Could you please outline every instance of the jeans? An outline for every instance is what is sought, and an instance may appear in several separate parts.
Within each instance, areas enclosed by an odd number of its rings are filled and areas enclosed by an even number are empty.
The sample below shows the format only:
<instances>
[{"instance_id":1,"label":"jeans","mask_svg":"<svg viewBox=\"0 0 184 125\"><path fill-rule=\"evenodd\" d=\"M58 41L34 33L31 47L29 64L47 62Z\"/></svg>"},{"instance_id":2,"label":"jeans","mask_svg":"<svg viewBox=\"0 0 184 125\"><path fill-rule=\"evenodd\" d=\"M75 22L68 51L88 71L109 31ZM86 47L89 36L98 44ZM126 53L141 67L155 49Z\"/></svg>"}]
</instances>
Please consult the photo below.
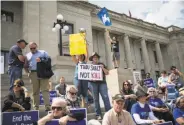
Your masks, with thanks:
<instances>
[{"instance_id":1,"label":"jeans","mask_svg":"<svg viewBox=\"0 0 184 125\"><path fill-rule=\"evenodd\" d=\"M79 98L82 94L82 98L83 96L86 100L87 103L88 101L88 95L87 97L88 89L88 81L86 80L78 80L76 77L74 80L74 83L76 87L78 90L78 94Z\"/></svg>"},{"instance_id":2,"label":"jeans","mask_svg":"<svg viewBox=\"0 0 184 125\"><path fill-rule=\"evenodd\" d=\"M99 93L101 94L103 102L104 102L105 110L107 111L111 109L109 98L108 93L107 86L106 82L90 82L91 86L92 84L93 90L93 94L95 105L95 111L97 116L101 115L101 109L99 101Z\"/></svg>"},{"instance_id":3,"label":"jeans","mask_svg":"<svg viewBox=\"0 0 184 125\"><path fill-rule=\"evenodd\" d=\"M11 91L13 87L14 83L15 80L23 78L22 77L22 67L15 66L11 66L8 68L8 72L10 80L10 89L9 90Z\"/></svg>"}]
</instances>

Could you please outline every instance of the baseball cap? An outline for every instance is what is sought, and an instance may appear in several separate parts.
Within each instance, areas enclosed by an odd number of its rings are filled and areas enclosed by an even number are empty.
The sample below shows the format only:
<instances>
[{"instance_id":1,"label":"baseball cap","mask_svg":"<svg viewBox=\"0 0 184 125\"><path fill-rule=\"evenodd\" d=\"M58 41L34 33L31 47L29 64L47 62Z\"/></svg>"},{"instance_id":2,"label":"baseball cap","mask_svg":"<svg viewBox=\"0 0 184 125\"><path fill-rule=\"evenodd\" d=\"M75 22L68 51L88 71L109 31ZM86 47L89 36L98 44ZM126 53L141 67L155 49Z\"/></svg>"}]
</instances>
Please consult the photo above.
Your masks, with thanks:
<instances>
[{"instance_id":1,"label":"baseball cap","mask_svg":"<svg viewBox=\"0 0 184 125\"><path fill-rule=\"evenodd\" d=\"M27 45L29 44L23 39L19 39L18 41L17 39L17 43L19 43L23 42Z\"/></svg>"},{"instance_id":2,"label":"baseball cap","mask_svg":"<svg viewBox=\"0 0 184 125\"><path fill-rule=\"evenodd\" d=\"M113 97L111 98L116 101L122 100L120 101L124 101L124 96L121 95L121 94L117 94Z\"/></svg>"}]
</instances>

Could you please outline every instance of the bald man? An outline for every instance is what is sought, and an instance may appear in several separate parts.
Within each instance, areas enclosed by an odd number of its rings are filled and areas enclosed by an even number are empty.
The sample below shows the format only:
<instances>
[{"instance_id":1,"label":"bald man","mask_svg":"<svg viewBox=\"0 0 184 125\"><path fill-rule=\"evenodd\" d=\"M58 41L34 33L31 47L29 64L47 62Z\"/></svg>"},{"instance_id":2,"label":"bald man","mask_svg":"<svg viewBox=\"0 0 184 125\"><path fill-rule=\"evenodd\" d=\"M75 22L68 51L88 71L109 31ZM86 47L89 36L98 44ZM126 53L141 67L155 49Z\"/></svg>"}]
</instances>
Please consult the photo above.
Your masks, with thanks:
<instances>
[{"instance_id":1,"label":"bald man","mask_svg":"<svg viewBox=\"0 0 184 125\"><path fill-rule=\"evenodd\" d=\"M52 120L53 119L57 119L59 120L59 124L62 125L66 125L68 121L74 121L81 120L85 117L84 116L82 113L80 117L82 118L77 118L75 114L75 112L72 116L71 114L67 115L68 113L66 106L67 106L67 101L66 103L65 99L59 98L54 98L51 106L52 112L47 115L39 120L37 124L40 125L45 125L47 122Z\"/></svg>"},{"instance_id":2,"label":"bald man","mask_svg":"<svg viewBox=\"0 0 184 125\"><path fill-rule=\"evenodd\" d=\"M34 42L30 42L29 45L30 52L26 54L28 64L27 64L28 66L26 70L30 79L31 85L32 83L33 99L33 107L35 110L39 110L40 98L40 90L41 90L43 97L45 106L45 110L48 111L50 110L49 92L49 79L47 78L42 79L38 78L37 73L37 63L42 61L44 61L40 59L44 57L47 58L49 58L48 53L43 50L38 50L37 48L37 44Z\"/></svg>"}]
</instances>

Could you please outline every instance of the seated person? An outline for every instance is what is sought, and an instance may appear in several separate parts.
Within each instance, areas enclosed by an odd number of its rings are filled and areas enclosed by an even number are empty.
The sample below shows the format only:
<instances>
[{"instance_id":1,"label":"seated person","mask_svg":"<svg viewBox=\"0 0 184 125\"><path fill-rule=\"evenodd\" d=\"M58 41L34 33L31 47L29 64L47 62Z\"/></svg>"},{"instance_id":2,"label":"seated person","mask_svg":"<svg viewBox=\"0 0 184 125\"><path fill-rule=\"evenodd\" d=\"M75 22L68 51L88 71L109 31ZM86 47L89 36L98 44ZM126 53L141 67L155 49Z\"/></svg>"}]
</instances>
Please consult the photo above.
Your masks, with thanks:
<instances>
[{"instance_id":1,"label":"seated person","mask_svg":"<svg viewBox=\"0 0 184 125\"><path fill-rule=\"evenodd\" d=\"M60 97L64 97L66 94L66 87L67 87L65 83L65 78L63 77L60 78L60 83L59 84L55 86L55 91L57 92L57 96Z\"/></svg>"},{"instance_id":2,"label":"seated person","mask_svg":"<svg viewBox=\"0 0 184 125\"><path fill-rule=\"evenodd\" d=\"M176 108L174 108L173 112L173 116L176 124L174 125L183 125L184 123L184 96L180 96L182 97L178 97L176 101Z\"/></svg>"},{"instance_id":3,"label":"seated person","mask_svg":"<svg viewBox=\"0 0 184 125\"><path fill-rule=\"evenodd\" d=\"M129 112L131 112L131 108L134 103L136 103L136 96L133 91L131 87L131 85L128 81L124 81L126 82L123 82L122 87L122 89L120 93L125 97L125 109Z\"/></svg>"},{"instance_id":4,"label":"seated person","mask_svg":"<svg viewBox=\"0 0 184 125\"><path fill-rule=\"evenodd\" d=\"M149 98L148 102L150 106L151 104L151 108L155 116L160 119L164 119L166 121L172 121L174 125L174 123L175 123L172 115L169 110L169 108L165 105L161 99L157 97L157 93L155 88L152 87L148 89Z\"/></svg>"},{"instance_id":5,"label":"seated person","mask_svg":"<svg viewBox=\"0 0 184 125\"><path fill-rule=\"evenodd\" d=\"M57 119L59 120L59 124L62 125L66 125L67 123L67 121L76 121L83 120L85 116L84 114L70 114L68 110L67 112L67 104L65 100L61 98L54 98L52 102L51 109L52 110L51 113L50 113L39 120L36 125L45 125L45 124L53 119Z\"/></svg>"},{"instance_id":6,"label":"seated person","mask_svg":"<svg viewBox=\"0 0 184 125\"><path fill-rule=\"evenodd\" d=\"M141 125L144 124L144 125L155 124L161 123L164 121L162 120L158 120L154 115L148 104L145 102L147 102L147 98L148 94L142 90L138 90L136 93L137 99L138 100L137 103L136 103L132 106L131 113L136 124L140 125L141 123Z\"/></svg>"},{"instance_id":7,"label":"seated person","mask_svg":"<svg viewBox=\"0 0 184 125\"><path fill-rule=\"evenodd\" d=\"M28 91L24 86L24 82L20 79L16 79L18 80L15 80L13 88L13 91L9 93L4 102L4 105L2 109L2 112L6 112L19 111L29 110L31 109L30 98L28 92Z\"/></svg>"},{"instance_id":8,"label":"seated person","mask_svg":"<svg viewBox=\"0 0 184 125\"><path fill-rule=\"evenodd\" d=\"M113 108L107 112L105 114L103 118L102 125L135 125L135 124L129 112L128 112L124 110L123 109L125 102L124 96L120 95L122 94L117 94L112 98L113 100Z\"/></svg>"},{"instance_id":9,"label":"seated person","mask_svg":"<svg viewBox=\"0 0 184 125\"><path fill-rule=\"evenodd\" d=\"M71 85L72 86L67 86L66 91L66 95L65 100L66 98L67 106L70 108L80 108L80 104L79 99L77 96L77 92L78 92L77 88L75 86Z\"/></svg>"}]
</instances>

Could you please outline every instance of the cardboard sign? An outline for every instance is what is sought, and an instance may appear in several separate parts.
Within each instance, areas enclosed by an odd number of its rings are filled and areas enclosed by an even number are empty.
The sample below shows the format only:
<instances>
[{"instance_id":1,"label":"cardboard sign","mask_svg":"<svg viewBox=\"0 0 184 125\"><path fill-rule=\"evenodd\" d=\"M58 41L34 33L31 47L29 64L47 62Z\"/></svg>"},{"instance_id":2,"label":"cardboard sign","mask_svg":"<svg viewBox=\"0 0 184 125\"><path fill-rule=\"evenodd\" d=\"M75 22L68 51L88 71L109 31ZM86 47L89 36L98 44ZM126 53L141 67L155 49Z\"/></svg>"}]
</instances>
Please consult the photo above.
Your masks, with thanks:
<instances>
[{"instance_id":1,"label":"cardboard sign","mask_svg":"<svg viewBox=\"0 0 184 125\"><path fill-rule=\"evenodd\" d=\"M85 118L83 120L79 121L69 121L68 120L67 125L87 125L87 112L85 108L78 108L76 109L70 109L70 112L73 113L80 112L85 113ZM51 121L47 122L47 124L45 125L59 125L59 120L58 119L54 119Z\"/></svg>"},{"instance_id":2,"label":"cardboard sign","mask_svg":"<svg viewBox=\"0 0 184 125\"><path fill-rule=\"evenodd\" d=\"M26 111L24 112L3 112L2 114L3 120L2 125L35 125L33 124L39 120L39 115L38 111Z\"/></svg>"},{"instance_id":3,"label":"cardboard sign","mask_svg":"<svg viewBox=\"0 0 184 125\"><path fill-rule=\"evenodd\" d=\"M49 92L50 98L50 104L52 104L52 99L56 97L57 97L57 92L55 91L51 91ZM44 101L41 91L40 94L40 105L44 105Z\"/></svg>"},{"instance_id":4,"label":"cardboard sign","mask_svg":"<svg viewBox=\"0 0 184 125\"><path fill-rule=\"evenodd\" d=\"M154 84L154 82L152 78L149 78L144 80L144 84L149 88L151 87L155 87Z\"/></svg>"},{"instance_id":5,"label":"cardboard sign","mask_svg":"<svg viewBox=\"0 0 184 125\"><path fill-rule=\"evenodd\" d=\"M158 125L173 125L173 124L170 120L169 122L159 123L161 124L155 124Z\"/></svg>"},{"instance_id":6,"label":"cardboard sign","mask_svg":"<svg viewBox=\"0 0 184 125\"><path fill-rule=\"evenodd\" d=\"M138 83L141 79L141 75L140 71L133 71L133 76L135 85L136 84L138 84Z\"/></svg>"},{"instance_id":7,"label":"cardboard sign","mask_svg":"<svg viewBox=\"0 0 184 125\"><path fill-rule=\"evenodd\" d=\"M78 79L81 80L91 80L98 81L102 81L103 79L102 69L100 65L86 64L78 64Z\"/></svg>"},{"instance_id":8,"label":"cardboard sign","mask_svg":"<svg viewBox=\"0 0 184 125\"><path fill-rule=\"evenodd\" d=\"M86 43L85 36L86 38L85 33L79 33L77 34L70 34L69 39L70 43L69 44L70 51L70 55L75 55L86 54Z\"/></svg>"}]
</instances>

